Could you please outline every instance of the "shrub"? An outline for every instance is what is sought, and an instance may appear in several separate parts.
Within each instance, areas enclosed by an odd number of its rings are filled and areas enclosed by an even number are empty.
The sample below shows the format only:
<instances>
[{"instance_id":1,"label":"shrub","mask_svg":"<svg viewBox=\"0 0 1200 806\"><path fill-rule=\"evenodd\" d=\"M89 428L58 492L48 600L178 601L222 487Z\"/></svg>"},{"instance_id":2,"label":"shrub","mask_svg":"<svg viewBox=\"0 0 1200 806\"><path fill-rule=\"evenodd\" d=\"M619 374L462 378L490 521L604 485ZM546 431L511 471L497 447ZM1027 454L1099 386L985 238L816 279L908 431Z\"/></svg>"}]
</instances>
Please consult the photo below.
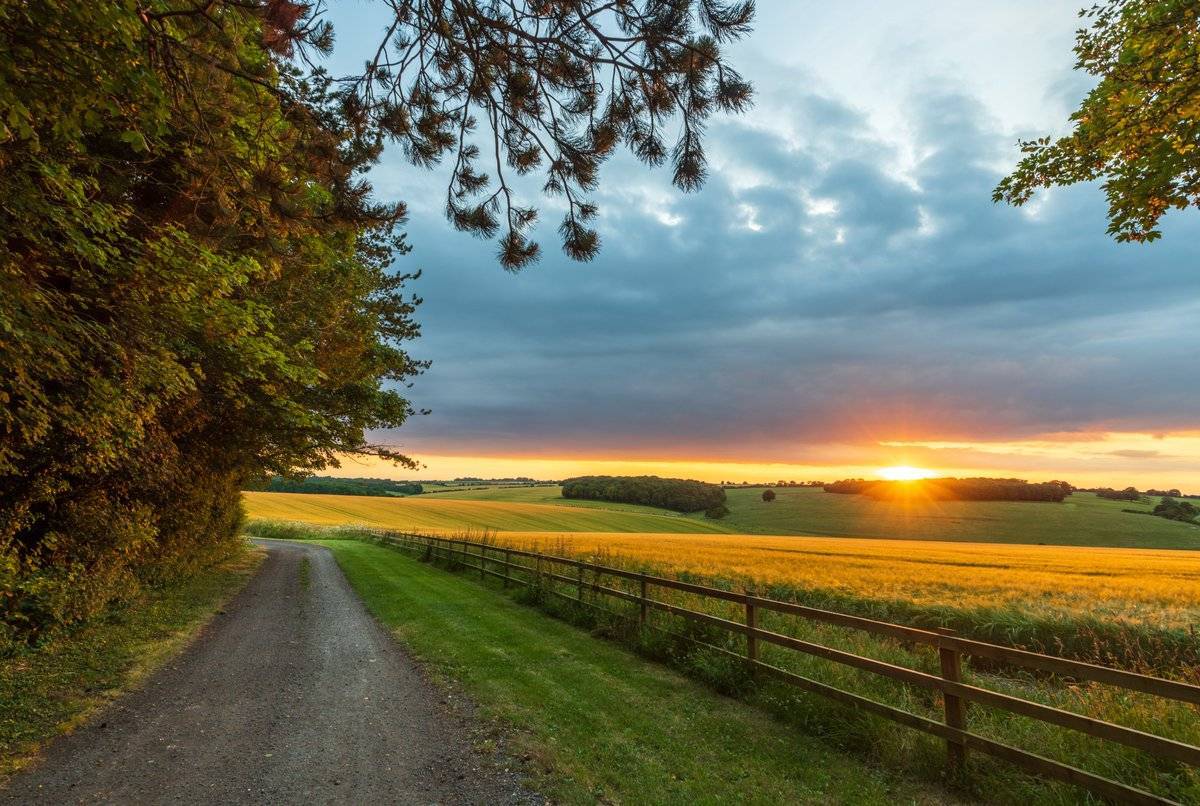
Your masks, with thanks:
<instances>
[{"instance_id":1,"label":"shrub","mask_svg":"<svg viewBox=\"0 0 1200 806\"><path fill-rule=\"evenodd\" d=\"M763 502L771 502L775 500L776 496L775 492L771 489L767 488L769 489L764 490L761 497Z\"/></svg>"},{"instance_id":2,"label":"shrub","mask_svg":"<svg viewBox=\"0 0 1200 806\"><path fill-rule=\"evenodd\" d=\"M1185 522L1194 522L1196 517L1200 514L1200 507L1185 501L1179 501L1169 497L1164 497L1160 503L1154 508L1152 514L1163 518Z\"/></svg>"}]
</instances>

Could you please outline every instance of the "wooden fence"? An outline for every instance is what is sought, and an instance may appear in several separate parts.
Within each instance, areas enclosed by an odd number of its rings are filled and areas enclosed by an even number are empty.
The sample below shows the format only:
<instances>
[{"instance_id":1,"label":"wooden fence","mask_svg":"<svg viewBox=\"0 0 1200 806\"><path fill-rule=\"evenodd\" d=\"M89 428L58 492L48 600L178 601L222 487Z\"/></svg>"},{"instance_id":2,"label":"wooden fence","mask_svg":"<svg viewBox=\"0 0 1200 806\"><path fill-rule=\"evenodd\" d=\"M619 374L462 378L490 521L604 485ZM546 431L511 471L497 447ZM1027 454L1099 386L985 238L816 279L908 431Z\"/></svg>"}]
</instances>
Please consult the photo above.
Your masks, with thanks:
<instances>
[{"instance_id":1,"label":"wooden fence","mask_svg":"<svg viewBox=\"0 0 1200 806\"><path fill-rule=\"evenodd\" d=\"M467 540L396 533L378 533L380 541L400 549L437 558L501 579L506 587L513 584L542 586L553 595L585 604L584 591L636 604L640 624L645 625L651 608L745 636L745 656L705 643L707 649L735 657L758 673L946 740L949 765L962 767L968 751L978 751L1019 766L1035 774L1073 784L1119 803L1170 804L1172 800L967 731L965 718L967 703L978 703L1142 750L1152 755L1200 767L1200 747L965 683L960 679L963 655L1105 684L1200 706L1200 686L960 637L945 631L916 628L610 567L574 559ZM759 643L768 643L942 693L945 720L939 721L852 693L763 662L759 657ZM940 675L930 674L759 628L759 614L765 610L933 647L940 656ZM653 598L654 589L669 589L744 607L744 621L736 621L682 607ZM601 584L604 577L631 582L632 592ZM561 582L575 591L574 597L548 583ZM565 568L575 571L573 577L562 573Z\"/></svg>"}]
</instances>

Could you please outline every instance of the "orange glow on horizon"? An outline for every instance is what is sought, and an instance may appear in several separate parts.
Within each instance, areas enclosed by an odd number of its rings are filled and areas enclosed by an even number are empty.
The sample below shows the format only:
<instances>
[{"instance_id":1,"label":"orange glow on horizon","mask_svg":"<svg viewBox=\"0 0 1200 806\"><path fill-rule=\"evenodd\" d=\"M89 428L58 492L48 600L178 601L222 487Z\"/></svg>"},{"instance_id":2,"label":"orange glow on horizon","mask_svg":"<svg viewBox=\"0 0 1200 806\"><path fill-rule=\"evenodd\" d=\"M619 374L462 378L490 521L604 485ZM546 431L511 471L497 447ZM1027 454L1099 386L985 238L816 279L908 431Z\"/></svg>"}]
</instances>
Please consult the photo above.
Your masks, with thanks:
<instances>
[{"instance_id":1,"label":"orange glow on horizon","mask_svg":"<svg viewBox=\"0 0 1200 806\"><path fill-rule=\"evenodd\" d=\"M374 458L343 456L342 465L320 473L338 476L367 476L411 480L436 480L467 476L490 478L523 476L541 479L559 479L579 475L653 475L727 482L773 483L778 480L829 481L854 478L893 478L891 468L914 468L904 478L993 476L1023 478L1032 482L1065 479L1079 486L1098 486L1179 489L1200 493L1200 430L1172 433L1121 432L1081 435L1050 434L1024 440L963 442L878 441L795 446L795 459L766 458L760 461L738 456L706 456L701 452L679 456L613 458L612 451L597 453L554 452L546 445L546 453L427 452L415 447L410 450L423 466L411 471Z\"/></svg>"},{"instance_id":2,"label":"orange glow on horizon","mask_svg":"<svg viewBox=\"0 0 1200 806\"><path fill-rule=\"evenodd\" d=\"M925 469L908 465L898 465L881 468L875 473L884 479L891 481L911 481L935 477L936 473Z\"/></svg>"}]
</instances>

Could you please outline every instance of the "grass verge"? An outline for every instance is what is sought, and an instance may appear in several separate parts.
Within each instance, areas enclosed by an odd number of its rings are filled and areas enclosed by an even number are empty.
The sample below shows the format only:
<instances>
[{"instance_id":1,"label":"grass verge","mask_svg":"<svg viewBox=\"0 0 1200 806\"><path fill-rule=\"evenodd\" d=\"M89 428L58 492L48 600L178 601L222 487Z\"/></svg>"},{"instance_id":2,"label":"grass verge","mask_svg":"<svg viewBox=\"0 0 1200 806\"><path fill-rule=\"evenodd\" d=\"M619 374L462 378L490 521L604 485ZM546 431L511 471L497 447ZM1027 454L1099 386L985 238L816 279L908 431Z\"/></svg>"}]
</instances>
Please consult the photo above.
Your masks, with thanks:
<instances>
[{"instance_id":1,"label":"grass verge","mask_svg":"<svg viewBox=\"0 0 1200 806\"><path fill-rule=\"evenodd\" d=\"M524 606L488 587L474 584L389 549L354 540L325 540L351 583L373 613L440 679L458 684L478 705L485 716L516 732L510 743L531 765L535 787L556 802L571 803L940 803L951 799L939 789L929 788L837 751L754 708L717 693L662 666Z\"/></svg>"},{"instance_id":2,"label":"grass verge","mask_svg":"<svg viewBox=\"0 0 1200 806\"><path fill-rule=\"evenodd\" d=\"M177 584L147 591L141 598L60 637L45 646L0 660L0 785L10 775L35 760L46 742L83 724L103 706L137 685L188 644L212 615L247 581L262 560L262 551L245 550L239 556Z\"/></svg>"}]
</instances>

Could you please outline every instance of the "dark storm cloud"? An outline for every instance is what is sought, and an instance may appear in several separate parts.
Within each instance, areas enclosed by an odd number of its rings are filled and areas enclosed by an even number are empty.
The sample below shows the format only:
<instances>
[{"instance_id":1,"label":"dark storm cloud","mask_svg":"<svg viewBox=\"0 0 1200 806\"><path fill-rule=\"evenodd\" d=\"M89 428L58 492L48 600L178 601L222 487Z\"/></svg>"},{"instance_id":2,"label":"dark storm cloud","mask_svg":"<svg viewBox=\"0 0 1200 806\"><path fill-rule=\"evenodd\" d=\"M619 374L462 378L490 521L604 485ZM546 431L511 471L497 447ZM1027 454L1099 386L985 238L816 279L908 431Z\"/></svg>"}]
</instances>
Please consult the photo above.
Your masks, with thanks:
<instances>
[{"instance_id":1,"label":"dark storm cloud","mask_svg":"<svg viewBox=\"0 0 1200 806\"><path fill-rule=\"evenodd\" d=\"M515 277L500 270L490 245L452 232L433 206L416 204L410 232L417 251L401 263L426 269L416 290L428 300L420 313L426 335L412 350L435 364L411 391L416 404L434 409L393 438L417 451L714 457L802 461L806 444L875 439L981 439L1120 427L1154 431L1200 426L1195 410L1199 273L1190 254L1200 223L1191 213L1169 219L1163 241L1150 246L1115 245L1105 235L1104 200L1097 187L1082 187L1046 194L1030 212L992 204L989 193L1016 151L975 101L955 94L920 98L910 107L917 159L904 168L893 146L874 139L861 113L827 98L802 94L775 111L773 129L723 121L711 131L712 178L700 193L683 197L663 177L621 158L606 167L599 195L604 251L593 264L573 264L556 252L553 210L543 208L543 262ZM409 169L384 165L376 184L390 189Z\"/></svg>"}]
</instances>

